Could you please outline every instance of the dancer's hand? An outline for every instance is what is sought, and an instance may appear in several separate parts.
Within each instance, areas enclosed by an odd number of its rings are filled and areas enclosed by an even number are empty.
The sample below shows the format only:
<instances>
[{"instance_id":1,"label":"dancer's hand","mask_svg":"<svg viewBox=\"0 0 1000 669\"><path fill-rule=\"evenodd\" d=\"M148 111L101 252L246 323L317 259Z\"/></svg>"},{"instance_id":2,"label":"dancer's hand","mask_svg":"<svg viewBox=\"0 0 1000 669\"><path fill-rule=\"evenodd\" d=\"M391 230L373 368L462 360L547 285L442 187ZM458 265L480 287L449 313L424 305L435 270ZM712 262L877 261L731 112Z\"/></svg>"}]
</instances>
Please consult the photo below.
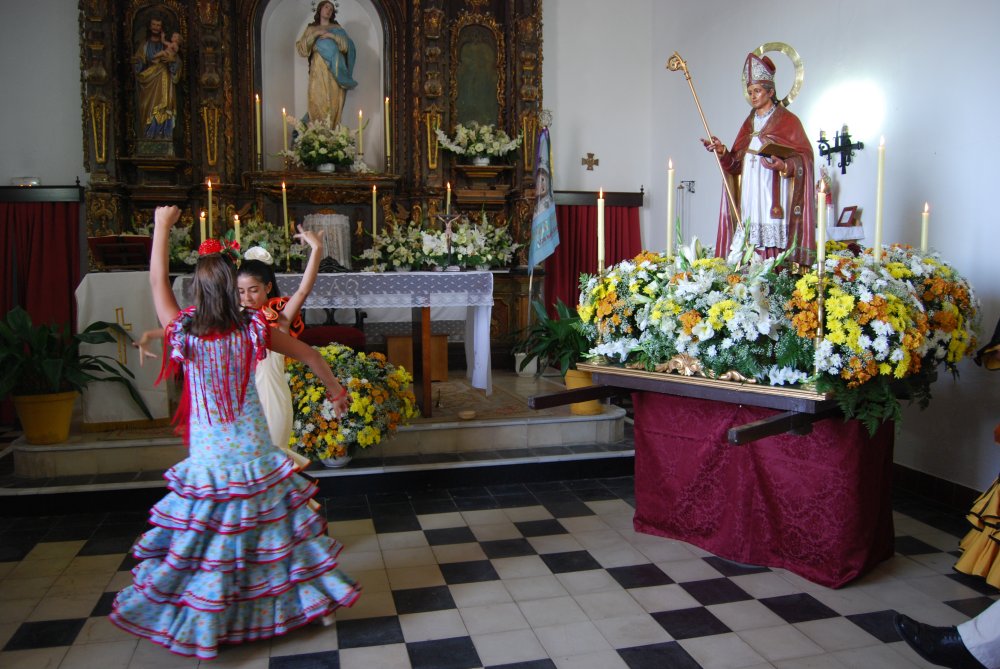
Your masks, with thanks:
<instances>
[{"instance_id":1,"label":"dancer's hand","mask_svg":"<svg viewBox=\"0 0 1000 669\"><path fill-rule=\"evenodd\" d=\"M333 405L333 410L335 415L338 419L348 413L350 405L350 396L345 386L340 385L338 380L336 391L327 386L327 397Z\"/></svg>"},{"instance_id":2,"label":"dancer's hand","mask_svg":"<svg viewBox=\"0 0 1000 669\"><path fill-rule=\"evenodd\" d=\"M165 233L169 233L169 231L179 219L181 215L181 210L176 206L160 206L155 209L154 218L154 224L156 229L162 229Z\"/></svg>"},{"instance_id":3,"label":"dancer's hand","mask_svg":"<svg viewBox=\"0 0 1000 669\"><path fill-rule=\"evenodd\" d=\"M314 253L319 253L322 251L322 239L312 230L305 230L301 225L297 226L298 232L293 237L301 242L309 245Z\"/></svg>"}]
</instances>

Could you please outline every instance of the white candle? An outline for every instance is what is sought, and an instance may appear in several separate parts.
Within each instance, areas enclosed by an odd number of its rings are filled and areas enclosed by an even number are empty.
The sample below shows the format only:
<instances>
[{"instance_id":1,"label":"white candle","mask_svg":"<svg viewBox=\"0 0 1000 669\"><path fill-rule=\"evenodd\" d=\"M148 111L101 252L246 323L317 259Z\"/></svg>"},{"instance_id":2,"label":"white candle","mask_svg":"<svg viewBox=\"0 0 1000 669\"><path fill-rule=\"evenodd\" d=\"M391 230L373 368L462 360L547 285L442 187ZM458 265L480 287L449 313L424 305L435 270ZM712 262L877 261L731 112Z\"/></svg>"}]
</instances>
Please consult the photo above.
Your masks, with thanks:
<instances>
[{"instance_id":1,"label":"white candle","mask_svg":"<svg viewBox=\"0 0 1000 669\"><path fill-rule=\"evenodd\" d=\"M212 188L212 183L210 178L207 179L208 205L208 230L210 235L214 234L213 217Z\"/></svg>"},{"instance_id":2,"label":"white candle","mask_svg":"<svg viewBox=\"0 0 1000 669\"><path fill-rule=\"evenodd\" d=\"M241 241L241 227L240 220L238 214L234 214L234 230L235 240L238 246Z\"/></svg>"},{"instance_id":3,"label":"white candle","mask_svg":"<svg viewBox=\"0 0 1000 669\"><path fill-rule=\"evenodd\" d=\"M385 154L388 164L388 160L391 156L390 118L390 101L389 97L385 97L384 102L384 117L385 150Z\"/></svg>"},{"instance_id":4,"label":"white candle","mask_svg":"<svg viewBox=\"0 0 1000 669\"><path fill-rule=\"evenodd\" d=\"M377 186L373 185L372 190L372 230L373 244L376 235L377 227Z\"/></svg>"},{"instance_id":5,"label":"white candle","mask_svg":"<svg viewBox=\"0 0 1000 669\"><path fill-rule=\"evenodd\" d=\"M873 251L876 265L880 264L881 260L881 254L883 223L884 170L885 152L885 141L883 136L880 140L878 151L877 176L876 205L876 214L874 240Z\"/></svg>"},{"instance_id":6,"label":"white candle","mask_svg":"<svg viewBox=\"0 0 1000 669\"><path fill-rule=\"evenodd\" d=\"M282 107L283 133L283 149L287 151L288 149L288 138L287 117L286 108Z\"/></svg>"},{"instance_id":7,"label":"white candle","mask_svg":"<svg viewBox=\"0 0 1000 669\"><path fill-rule=\"evenodd\" d=\"M261 100L259 94L255 94L255 113L256 135L256 151L259 160L262 153L262 139L261 116Z\"/></svg>"},{"instance_id":8,"label":"white candle","mask_svg":"<svg viewBox=\"0 0 1000 669\"><path fill-rule=\"evenodd\" d=\"M674 185L675 175L675 171L672 164L672 159L668 159L667 200L667 233L666 256L672 255L673 249L673 238L675 227L674 206L675 208L675 189Z\"/></svg>"},{"instance_id":9,"label":"white candle","mask_svg":"<svg viewBox=\"0 0 1000 669\"><path fill-rule=\"evenodd\" d=\"M362 134L363 126L363 112L359 109L358 117L357 142L357 152L359 156L363 154L363 132Z\"/></svg>"},{"instance_id":10,"label":"white candle","mask_svg":"<svg viewBox=\"0 0 1000 669\"><path fill-rule=\"evenodd\" d=\"M450 182L447 183L446 204L446 215L450 215L451 197L451 189Z\"/></svg>"},{"instance_id":11,"label":"white candle","mask_svg":"<svg viewBox=\"0 0 1000 669\"><path fill-rule=\"evenodd\" d=\"M283 181L281 185L282 193L283 226L286 240L289 238L289 223L288 219L287 196L286 184Z\"/></svg>"},{"instance_id":12,"label":"white candle","mask_svg":"<svg viewBox=\"0 0 1000 669\"><path fill-rule=\"evenodd\" d=\"M929 205L926 201L922 214L921 233L921 252L926 254L928 250L929 234Z\"/></svg>"},{"instance_id":13,"label":"white candle","mask_svg":"<svg viewBox=\"0 0 1000 669\"><path fill-rule=\"evenodd\" d=\"M817 226L816 239L817 261L818 271L822 273L825 262L825 250L827 230L827 213L825 183L821 182L817 194Z\"/></svg>"},{"instance_id":14,"label":"white candle","mask_svg":"<svg viewBox=\"0 0 1000 669\"><path fill-rule=\"evenodd\" d=\"M601 188L597 202L597 266L598 272L603 271L605 260L605 251L604 214L605 202L603 194L603 188Z\"/></svg>"},{"instance_id":15,"label":"white candle","mask_svg":"<svg viewBox=\"0 0 1000 669\"><path fill-rule=\"evenodd\" d=\"M205 211L201 211L199 219L200 221L200 241L203 242L207 239L206 234L206 215Z\"/></svg>"}]
</instances>

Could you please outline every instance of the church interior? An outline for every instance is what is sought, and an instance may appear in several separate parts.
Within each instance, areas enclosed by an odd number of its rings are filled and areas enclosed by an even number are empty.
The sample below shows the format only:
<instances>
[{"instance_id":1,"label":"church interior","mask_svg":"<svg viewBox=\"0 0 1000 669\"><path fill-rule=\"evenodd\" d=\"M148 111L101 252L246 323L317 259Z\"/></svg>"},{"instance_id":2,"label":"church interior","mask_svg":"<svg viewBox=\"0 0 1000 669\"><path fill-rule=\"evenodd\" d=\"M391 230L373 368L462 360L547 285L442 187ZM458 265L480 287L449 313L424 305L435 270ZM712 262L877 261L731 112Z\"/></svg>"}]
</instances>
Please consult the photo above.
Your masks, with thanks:
<instances>
[{"instance_id":1,"label":"church interior","mask_svg":"<svg viewBox=\"0 0 1000 669\"><path fill-rule=\"evenodd\" d=\"M0 108L1 314L22 307L33 320L82 331L95 320L115 323L113 335L82 348L130 371L140 403L120 384L92 384L68 404L70 435L32 443L10 397L0 401L0 666L29 668L334 667L542 669L548 667L836 668L937 666L900 637L899 614L947 629L973 619L1000 599L997 526L1000 376L995 375L1000 264L989 261L983 233L991 229L988 132L999 93L987 85L1000 52L992 33L1000 8L986 0L822 4L558 0L41 0L3 5L0 70L8 102ZM412 372L412 413L338 451L304 416L293 428L308 460L289 496L303 498L275 526L309 512L356 591L320 614L272 621L265 631L184 646L185 629L150 630L126 619L124 593L174 607L166 593L143 591L143 547L171 525L162 498L178 495L173 473L190 451L170 421L189 393L178 379L157 384L166 347L145 361L133 343L161 326L150 286L162 205L180 209L166 248L169 288L180 309L202 299L191 286L200 241L263 245L282 295L293 295L311 268L304 229L323 243L318 278L303 306L303 342L324 348L330 366L351 360L376 377L381 359ZM849 249L897 245L896 256L954 269L968 291L969 337L941 345L957 355L930 374L929 398L897 395L899 415L869 429L822 390L718 380L712 373L682 380L601 360L579 361L597 385L573 391L559 368L520 370L533 327L556 324L556 302L586 305L595 273L630 275L639 257L716 245L720 219L749 208L748 154L741 183L723 178L748 124L750 153L766 141L748 89L759 78L773 84L776 116L795 116L802 130L773 149L781 165L760 196L784 200L793 273L807 275L820 247L844 267ZM518 141L477 165L463 154L459 129L489 123ZM327 133L342 153L320 160L306 152L310 133ZM296 411L306 411L310 375L288 370ZM213 600L231 626L251 594ZM613 357L610 330L594 329L601 352ZM189 585L178 608L210 599ZM477 234L490 251L454 251ZM538 242L550 211L556 245ZM287 577L302 606L309 586ZM717 155L700 140L714 135L722 145ZM767 235L747 216L746 235ZM665 366L685 375L680 355ZM692 255L684 270L710 265Z\"/></svg>"}]
</instances>

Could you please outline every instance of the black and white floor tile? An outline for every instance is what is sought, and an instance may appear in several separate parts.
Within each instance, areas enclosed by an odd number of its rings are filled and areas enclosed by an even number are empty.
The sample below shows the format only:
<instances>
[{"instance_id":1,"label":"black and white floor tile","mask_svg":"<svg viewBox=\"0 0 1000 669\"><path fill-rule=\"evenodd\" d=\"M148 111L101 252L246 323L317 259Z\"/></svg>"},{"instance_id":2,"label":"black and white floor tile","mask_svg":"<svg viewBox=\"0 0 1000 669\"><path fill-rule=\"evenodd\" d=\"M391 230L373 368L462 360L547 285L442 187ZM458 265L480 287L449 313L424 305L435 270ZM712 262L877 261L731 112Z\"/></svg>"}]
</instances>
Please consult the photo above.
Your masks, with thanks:
<instances>
[{"instance_id":1,"label":"black and white floor tile","mask_svg":"<svg viewBox=\"0 0 1000 669\"><path fill-rule=\"evenodd\" d=\"M274 640L227 648L205 667L252 669L414 669L677 668L767 667L803 669L929 667L896 637L891 620L896 610L936 625L958 624L988 606L1000 593L976 579L953 572L957 543L964 529L960 515L907 498L896 499L897 555L860 580L836 591L821 587L783 570L737 565L681 542L636 533L633 529L633 480L626 478L571 480L324 498L331 533L345 544L341 566L364 585L356 606L340 611L331 627L311 626ZM140 669L196 667L200 662L181 658L117 629L106 618L115 592L129 583L134 561L126 551L146 526L145 508L106 513L75 513L68 507L63 515L0 517L0 668Z\"/></svg>"}]
</instances>

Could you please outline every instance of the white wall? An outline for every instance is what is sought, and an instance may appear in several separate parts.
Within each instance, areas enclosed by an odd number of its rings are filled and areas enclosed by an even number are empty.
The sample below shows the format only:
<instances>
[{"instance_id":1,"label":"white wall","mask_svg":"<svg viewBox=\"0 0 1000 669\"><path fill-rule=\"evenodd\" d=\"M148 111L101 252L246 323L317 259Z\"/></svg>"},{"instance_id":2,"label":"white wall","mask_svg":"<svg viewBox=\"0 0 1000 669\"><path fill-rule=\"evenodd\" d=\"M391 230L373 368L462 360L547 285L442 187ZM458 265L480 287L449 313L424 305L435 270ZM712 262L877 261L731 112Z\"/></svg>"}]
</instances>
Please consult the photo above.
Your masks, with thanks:
<instances>
[{"instance_id":1,"label":"white wall","mask_svg":"<svg viewBox=\"0 0 1000 669\"><path fill-rule=\"evenodd\" d=\"M847 123L866 145L844 177L833 169L839 206L859 205L869 227L874 219L875 166L879 136L887 138L884 242L919 243L919 215L926 200L932 207L931 246L969 278L983 302L983 334L988 340L1000 311L1000 264L992 258L998 213L991 200L995 169L991 136L1000 97L994 84L1000 45L992 33L1000 21L1000 4L986 0L961 0L954 3L841 0L818 5L761 0L753 3L623 0L610 6L575 0L545 0L544 105L555 113L553 138L556 161L562 172L557 189L634 188L635 181L648 186L642 219L644 246L660 250L665 244L665 165L672 156L678 179L697 182L685 230L713 244L721 193L718 167L697 140L705 134L684 75L664 69L675 49L687 62L711 131L729 144L748 111L741 89L740 68L748 52L765 42L782 41L797 48L805 64L805 84L791 110L800 116L810 138ZM926 412L907 408L894 453L897 463L975 488L986 488L1000 468L1000 453L991 436L1000 417L1000 379L966 361L960 365L961 382L943 376L933 387L935 399ZM788 87L790 64L781 54L771 54L779 68L779 96ZM581 173L579 159L587 150L598 154L602 163L594 173Z\"/></svg>"},{"instance_id":2,"label":"white wall","mask_svg":"<svg viewBox=\"0 0 1000 669\"><path fill-rule=\"evenodd\" d=\"M0 109L0 185L9 185L12 177L37 176L43 185L72 185L78 176L83 184L90 182L83 166L82 123L81 114L78 11L76 5L65 0L36 0L32 2L0 0L0 90L4 99Z\"/></svg>"}]
</instances>

